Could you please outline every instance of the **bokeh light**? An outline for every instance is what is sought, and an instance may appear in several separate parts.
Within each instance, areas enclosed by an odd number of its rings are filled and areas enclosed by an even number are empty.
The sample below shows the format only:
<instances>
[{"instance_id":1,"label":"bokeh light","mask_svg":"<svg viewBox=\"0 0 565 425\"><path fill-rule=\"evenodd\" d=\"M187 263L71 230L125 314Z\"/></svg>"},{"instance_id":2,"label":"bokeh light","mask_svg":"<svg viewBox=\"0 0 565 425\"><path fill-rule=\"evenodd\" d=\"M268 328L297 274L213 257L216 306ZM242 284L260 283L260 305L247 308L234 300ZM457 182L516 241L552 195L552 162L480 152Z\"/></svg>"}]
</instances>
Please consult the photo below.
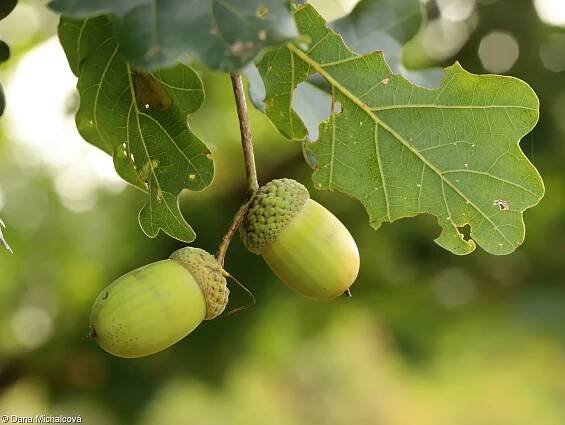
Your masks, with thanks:
<instances>
[{"instance_id":1,"label":"bokeh light","mask_svg":"<svg viewBox=\"0 0 565 425\"><path fill-rule=\"evenodd\" d=\"M475 0L437 0L437 2L442 18L454 22L460 22L469 19L472 15L475 9Z\"/></svg>"},{"instance_id":2,"label":"bokeh light","mask_svg":"<svg viewBox=\"0 0 565 425\"><path fill-rule=\"evenodd\" d=\"M53 321L51 316L43 309L33 306L23 306L14 313L12 320L12 331L16 341L25 347L31 349L35 348L46 342L53 331Z\"/></svg>"},{"instance_id":3,"label":"bokeh light","mask_svg":"<svg viewBox=\"0 0 565 425\"><path fill-rule=\"evenodd\" d=\"M534 4L538 14L540 18L546 23L550 25L559 26L565 26L565 2L562 0L534 0Z\"/></svg>"},{"instance_id":4,"label":"bokeh light","mask_svg":"<svg viewBox=\"0 0 565 425\"><path fill-rule=\"evenodd\" d=\"M430 22L424 29L422 35L422 44L428 56L434 60L441 61L452 56L459 51L468 39L472 31L472 25L465 21L453 21L442 18L439 18Z\"/></svg>"},{"instance_id":5,"label":"bokeh light","mask_svg":"<svg viewBox=\"0 0 565 425\"><path fill-rule=\"evenodd\" d=\"M543 43L540 47L540 57L546 69L553 72L561 72L565 71L565 33L556 33L550 35Z\"/></svg>"},{"instance_id":6,"label":"bokeh light","mask_svg":"<svg viewBox=\"0 0 565 425\"><path fill-rule=\"evenodd\" d=\"M326 20L331 21L339 18L349 13L355 6L360 0L308 0L308 3L312 4L320 13Z\"/></svg>"},{"instance_id":7,"label":"bokeh light","mask_svg":"<svg viewBox=\"0 0 565 425\"><path fill-rule=\"evenodd\" d=\"M52 37L31 50L19 63L9 78L6 85L6 95L10 99L6 112L6 119L8 123L6 127L7 136L21 144L14 147L16 157L25 167L37 162L48 167L54 175L56 188L66 206L76 211L88 210L95 205L96 191L100 188L116 192L123 189L126 185L117 175L114 169L111 157L98 149L84 142L78 133L74 121L74 110L68 111L69 98L75 95L76 78L69 69L64 53L56 37ZM29 115L35 117L32 125L29 121Z\"/></svg>"},{"instance_id":8,"label":"bokeh light","mask_svg":"<svg viewBox=\"0 0 565 425\"><path fill-rule=\"evenodd\" d=\"M510 70L514 65L518 59L519 55L519 46L517 40L509 33L501 31L493 31L482 38L479 47L478 54L484 69L493 73L504 73Z\"/></svg>"}]
</instances>

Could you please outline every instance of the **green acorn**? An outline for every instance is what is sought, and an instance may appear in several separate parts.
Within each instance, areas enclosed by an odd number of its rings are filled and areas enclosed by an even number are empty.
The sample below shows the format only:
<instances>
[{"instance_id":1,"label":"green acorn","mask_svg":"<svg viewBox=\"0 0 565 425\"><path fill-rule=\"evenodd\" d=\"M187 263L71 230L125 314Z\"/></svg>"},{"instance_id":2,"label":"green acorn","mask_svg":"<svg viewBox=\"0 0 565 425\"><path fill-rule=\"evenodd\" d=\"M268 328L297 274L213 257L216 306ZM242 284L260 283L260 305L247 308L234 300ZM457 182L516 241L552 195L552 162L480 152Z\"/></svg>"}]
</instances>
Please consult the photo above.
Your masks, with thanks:
<instances>
[{"instance_id":1,"label":"green acorn","mask_svg":"<svg viewBox=\"0 0 565 425\"><path fill-rule=\"evenodd\" d=\"M268 183L259 189L241 227L241 234L243 242L250 251L263 257L274 273L284 284L306 296L317 299L330 299L342 295L354 282L358 274L360 261L357 247L353 238L345 226L329 211L318 203L310 199L308 191L302 184L290 179L278 179Z\"/></svg>"},{"instance_id":2,"label":"green acorn","mask_svg":"<svg viewBox=\"0 0 565 425\"><path fill-rule=\"evenodd\" d=\"M164 350L189 334L205 319L211 319L221 314L227 305L229 292L225 277L226 273L212 255L201 249L189 247L174 251L169 259L152 263L132 271L114 281L99 294L93 306L90 319L91 335L105 351L120 357L130 358L146 356Z\"/></svg>"}]
</instances>

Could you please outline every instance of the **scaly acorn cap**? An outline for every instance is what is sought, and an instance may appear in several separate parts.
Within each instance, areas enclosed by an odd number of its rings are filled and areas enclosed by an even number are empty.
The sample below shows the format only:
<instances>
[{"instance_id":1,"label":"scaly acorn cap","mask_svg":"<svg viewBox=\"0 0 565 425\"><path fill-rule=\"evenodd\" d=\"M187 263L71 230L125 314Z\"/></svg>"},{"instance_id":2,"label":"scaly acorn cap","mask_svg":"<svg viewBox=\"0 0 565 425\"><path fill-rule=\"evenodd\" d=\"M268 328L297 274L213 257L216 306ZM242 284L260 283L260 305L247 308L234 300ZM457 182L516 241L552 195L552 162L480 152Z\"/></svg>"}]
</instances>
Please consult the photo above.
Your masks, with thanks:
<instances>
[{"instance_id":1,"label":"scaly acorn cap","mask_svg":"<svg viewBox=\"0 0 565 425\"><path fill-rule=\"evenodd\" d=\"M199 248L190 247L186 247L173 252L169 257L178 262L186 268L196 281L203 292L207 308L206 320L212 319L220 315L224 310L228 302L229 291L225 277L225 273L221 266L211 254Z\"/></svg>"},{"instance_id":2,"label":"scaly acorn cap","mask_svg":"<svg viewBox=\"0 0 565 425\"><path fill-rule=\"evenodd\" d=\"M261 255L263 251L276 241L282 231L303 208L309 197L309 193L305 186L294 180L285 178L273 180L259 188L240 229L241 237L247 249L256 254Z\"/></svg>"}]
</instances>

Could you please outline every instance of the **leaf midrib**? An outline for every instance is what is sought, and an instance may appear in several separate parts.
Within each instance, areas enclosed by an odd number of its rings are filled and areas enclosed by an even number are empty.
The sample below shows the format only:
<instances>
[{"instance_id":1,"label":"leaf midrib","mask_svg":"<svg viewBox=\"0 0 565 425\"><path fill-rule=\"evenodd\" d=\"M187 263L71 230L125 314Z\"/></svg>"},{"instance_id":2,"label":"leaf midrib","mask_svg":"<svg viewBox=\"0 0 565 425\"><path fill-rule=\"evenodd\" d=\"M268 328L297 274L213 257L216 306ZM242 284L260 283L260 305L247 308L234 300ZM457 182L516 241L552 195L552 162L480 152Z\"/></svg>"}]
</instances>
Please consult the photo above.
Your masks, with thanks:
<instances>
[{"instance_id":1,"label":"leaf midrib","mask_svg":"<svg viewBox=\"0 0 565 425\"><path fill-rule=\"evenodd\" d=\"M158 189L161 193L162 199L161 199L165 204L166 207L177 222L183 227L183 223L179 221L174 212L169 206L164 197L163 193L165 193L161 188L160 184L153 167L151 157L147 149L142 130L140 124L139 118L141 114L139 110L135 101L135 93L133 87L134 87L131 75L132 75L130 66L128 64L126 68L128 76L128 82L132 100L132 104L134 108L136 113L136 117L137 127L147 159L150 163L150 171L153 176ZM152 202L153 196L149 187L149 202L151 213L152 218L153 216L153 209ZM128 135L128 141L129 139L129 133Z\"/></svg>"},{"instance_id":2,"label":"leaf midrib","mask_svg":"<svg viewBox=\"0 0 565 425\"><path fill-rule=\"evenodd\" d=\"M456 105L432 104L397 104L387 106L370 108L370 110L376 112L388 110L401 109L416 109L420 108L435 109L519 109L531 111L536 111L536 109L524 106L514 105L470 105L466 106Z\"/></svg>"}]
</instances>

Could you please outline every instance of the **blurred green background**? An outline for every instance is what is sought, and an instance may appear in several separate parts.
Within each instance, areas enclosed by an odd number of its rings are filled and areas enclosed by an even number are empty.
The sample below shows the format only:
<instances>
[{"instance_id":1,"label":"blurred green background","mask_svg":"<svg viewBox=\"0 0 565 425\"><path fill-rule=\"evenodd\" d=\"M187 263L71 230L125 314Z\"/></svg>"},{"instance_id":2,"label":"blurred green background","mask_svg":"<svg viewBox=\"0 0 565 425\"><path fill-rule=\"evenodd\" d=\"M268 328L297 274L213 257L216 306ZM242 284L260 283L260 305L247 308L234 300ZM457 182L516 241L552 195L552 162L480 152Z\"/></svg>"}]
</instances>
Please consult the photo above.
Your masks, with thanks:
<instances>
[{"instance_id":1,"label":"blurred green background","mask_svg":"<svg viewBox=\"0 0 565 425\"><path fill-rule=\"evenodd\" d=\"M204 323L192 335L162 353L143 359L125 360L112 357L87 338L90 306L98 292L115 278L132 269L163 258L182 245L165 236L147 240L137 225L137 212L144 202L143 194L119 182L112 170L111 161L79 139L71 117L77 102L73 80L55 36L57 19L40 1L22 1L11 16L0 24L0 36L11 44L13 57L0 68L0 78L6 90L8 107L0 122L0 215L8 225L5 234L16 254L0 251L0 414L18 415L52 414L80 415L87 424L288 425L292 424L459 425L565 425L565 143L565 3L561 0L437 0L430 22L412 45L414 62L450 64L455 58L472 73L498 72L519 77L531 84L541 98L541 123L520 144L545 179L547 194L540 205L526 213L526 243L510 256L496 258L478 250L467 257L456 257L432 243L440 229L432 217L421 217L383 226L378 232L371 230L361 205L345 196L314 191L298 144L283 140L260 113L251 111L260 180L291 176L309 186L313 197L333 211L350 229L360 248L362 266L351 298L317 303L290 292L271 275L261 258L247 252L237 237L230 247L225 267L255 293L258 305L243 312ZM213 185L202 193L183 193L181 209L198 234L196 245L214 252L246 189L236 116L228 76L200 69L208 95L204 107L188 120L213 151L217 171ZM314 1L333 18L348 10L354 2ZM237 287L232 287L231 307L249 302Z\"/></svg>"}]
</instances>

